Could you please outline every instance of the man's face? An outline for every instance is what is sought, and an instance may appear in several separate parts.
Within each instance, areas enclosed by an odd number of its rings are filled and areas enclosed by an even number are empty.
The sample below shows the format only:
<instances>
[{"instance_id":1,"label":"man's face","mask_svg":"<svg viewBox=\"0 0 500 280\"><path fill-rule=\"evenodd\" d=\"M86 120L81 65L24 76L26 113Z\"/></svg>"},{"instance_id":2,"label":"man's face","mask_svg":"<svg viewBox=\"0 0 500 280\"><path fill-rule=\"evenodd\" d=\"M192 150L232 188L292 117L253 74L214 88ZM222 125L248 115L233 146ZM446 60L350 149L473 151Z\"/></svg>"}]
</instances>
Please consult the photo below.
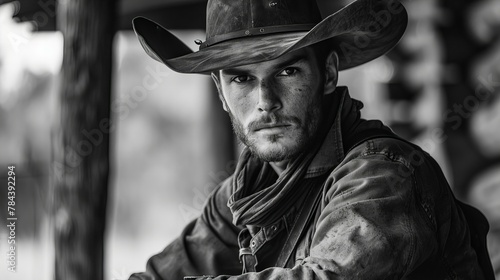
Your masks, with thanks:
<instances>
[{"instance_id":1,"label":"man's face","mask_svg":"<svg viewBox=\"0 0 500 280\"><path fill-rule=\"evenodd\" d=\"M324 92L324 64L319 66L312 48L305 48L272 60L219 71L219 78L215 78L224 107L231 117L234 131L243 143L250 148L253 153L264 161L277 162L292 159L309 146L316 135L322 115L321 103Z\"/></svg>"}]
</instances>

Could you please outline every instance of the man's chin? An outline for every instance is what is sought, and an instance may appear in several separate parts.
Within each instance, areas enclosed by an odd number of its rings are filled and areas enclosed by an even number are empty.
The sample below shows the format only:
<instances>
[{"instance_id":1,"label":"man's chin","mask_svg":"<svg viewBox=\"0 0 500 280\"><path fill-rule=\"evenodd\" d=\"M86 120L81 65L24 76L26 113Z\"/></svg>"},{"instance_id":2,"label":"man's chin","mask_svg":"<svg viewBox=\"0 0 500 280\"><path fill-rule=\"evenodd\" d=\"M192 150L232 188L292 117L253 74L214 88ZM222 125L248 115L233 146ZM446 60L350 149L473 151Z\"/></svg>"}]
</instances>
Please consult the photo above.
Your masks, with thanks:
<instances>
[{"instance_id":1,"label":"man's chin","mask_svg":"<svg viewBox=\"0 0 500 280\"><path fill-rule=\"evenodd\" d=\"M250 145L249 147L252 153L260 159L267 162L278 162L286 160L290 160L298 155L299 147L286 145L281 143L275 142L273 143L266 143L257 147L257 145Z\"/></svg>"}]
</instances>

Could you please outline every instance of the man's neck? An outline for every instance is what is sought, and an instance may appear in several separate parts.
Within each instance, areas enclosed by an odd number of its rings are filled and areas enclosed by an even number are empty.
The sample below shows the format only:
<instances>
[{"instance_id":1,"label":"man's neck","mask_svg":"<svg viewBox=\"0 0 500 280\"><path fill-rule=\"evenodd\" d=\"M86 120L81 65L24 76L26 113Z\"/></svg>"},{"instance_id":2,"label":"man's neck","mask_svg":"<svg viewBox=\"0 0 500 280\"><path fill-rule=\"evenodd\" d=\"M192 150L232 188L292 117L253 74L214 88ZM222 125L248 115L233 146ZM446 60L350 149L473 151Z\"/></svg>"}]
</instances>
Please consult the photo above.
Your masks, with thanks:
<instances>
[{"instance_id":1,"label":"man's neck","mask_svg":"<svg viewBox=\"0 0 500 280\"><path fill-rule=\"evenodd\" d=\"M285 161L275 162L271 162L269 163L274 170L278 175L278 176L286 169L289 162L289 160L283 160Z\"/></svg>"}]
</instances>

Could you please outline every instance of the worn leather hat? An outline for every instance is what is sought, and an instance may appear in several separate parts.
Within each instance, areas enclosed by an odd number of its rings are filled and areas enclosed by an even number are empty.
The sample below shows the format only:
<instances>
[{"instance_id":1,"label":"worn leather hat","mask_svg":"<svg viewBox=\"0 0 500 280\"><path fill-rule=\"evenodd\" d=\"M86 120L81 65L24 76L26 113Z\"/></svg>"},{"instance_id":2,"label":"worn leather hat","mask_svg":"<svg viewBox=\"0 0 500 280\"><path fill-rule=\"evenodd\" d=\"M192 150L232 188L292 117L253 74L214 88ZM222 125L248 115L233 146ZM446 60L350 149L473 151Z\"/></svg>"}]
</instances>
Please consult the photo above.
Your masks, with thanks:
<instances>
[{"instance_id":1,"label":"worn leather hat","mask_svg":"<svg viewBox=\"0 0 500 280\"><path fill-rule=\"evenodd\" d=\"M206 38L204 42L199 41L199 50L194 52L172 33L156 23L144 17L138 17L133 20L133 26L141 44L149 56L163 63L175 71L183 73L210 73L211 71L270 60L290 52L328 39L331 46L339 54L339 70L347 69L367 62L382 55L395 46L405 31L408 19L407 13L403 5L396 0L357 0L322 20L316 1L312 0L209 0L207 4Z\"/></svg>"}]
</instances>

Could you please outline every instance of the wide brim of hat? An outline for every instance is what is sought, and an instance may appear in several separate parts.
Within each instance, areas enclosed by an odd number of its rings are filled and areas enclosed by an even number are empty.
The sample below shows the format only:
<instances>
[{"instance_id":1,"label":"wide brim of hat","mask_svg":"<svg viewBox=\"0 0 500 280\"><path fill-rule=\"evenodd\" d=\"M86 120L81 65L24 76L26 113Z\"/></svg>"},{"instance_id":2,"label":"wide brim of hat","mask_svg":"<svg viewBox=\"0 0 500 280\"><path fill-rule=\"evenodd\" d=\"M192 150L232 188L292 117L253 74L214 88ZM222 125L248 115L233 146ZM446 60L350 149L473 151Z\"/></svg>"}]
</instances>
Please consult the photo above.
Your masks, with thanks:
<instances>
[{"instance_id":1,"label":"wide brim of hat","mask_svg":"<svg viewBox=\"0 0 500 280\"><path fill-rule=\"evenodd\" d=\"M328 39L339 56L339 70L343 70L357 66L372 60L386 53L396 45L404 33L407 25L408 17L406 10L400 3L394 0L357 0L324 19L308 32L291 32L245 37L221 42L194 52L172 33L156 23L146 18L138 17L133 20L134 29L141 44L148 55L154 59L163 63L176 72L185 73L200 73L205 74L218 70L275 59L282 55L314 44Z\"/></svg>"}]
</instances>

